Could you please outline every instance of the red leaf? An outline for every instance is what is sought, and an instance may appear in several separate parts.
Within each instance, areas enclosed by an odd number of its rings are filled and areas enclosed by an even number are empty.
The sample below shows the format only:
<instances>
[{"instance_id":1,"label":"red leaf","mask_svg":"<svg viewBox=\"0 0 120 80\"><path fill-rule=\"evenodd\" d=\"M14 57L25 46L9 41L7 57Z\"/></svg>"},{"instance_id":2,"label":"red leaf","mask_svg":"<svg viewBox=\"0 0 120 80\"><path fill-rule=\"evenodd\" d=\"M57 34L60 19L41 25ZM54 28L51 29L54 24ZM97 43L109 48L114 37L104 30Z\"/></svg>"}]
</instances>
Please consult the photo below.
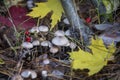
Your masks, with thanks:
<instances>
[{"instance_id":1,"label":"red leaf","mask_svg":"<svg viewBox=\"0 0 120 80\"><path fill-rule=\"evenodd\" d=\"M21 6L13 6L9 8L9 12L10 12L12 19L13 20L14 24L16 27L21 27L27 30L27 29L30 29L31 27L34 27L36 25L36 22L35 19L32 19L32 18L30 19L30 17L29 16L26 16L27 13L27 9L25 7L21 7ZM13 26L9 19L8 19L8 17L5 18L6 17L0 16L0 21L3 25L7 25L7 26ZM26 20L28 20L26 21ZM24 21L25 21L25 22ZM24 22L24 23L23 22ZM22 23L22 24L21 23ZM20 25L21 24L21 25Z\"/></svg>"}]
</instances>

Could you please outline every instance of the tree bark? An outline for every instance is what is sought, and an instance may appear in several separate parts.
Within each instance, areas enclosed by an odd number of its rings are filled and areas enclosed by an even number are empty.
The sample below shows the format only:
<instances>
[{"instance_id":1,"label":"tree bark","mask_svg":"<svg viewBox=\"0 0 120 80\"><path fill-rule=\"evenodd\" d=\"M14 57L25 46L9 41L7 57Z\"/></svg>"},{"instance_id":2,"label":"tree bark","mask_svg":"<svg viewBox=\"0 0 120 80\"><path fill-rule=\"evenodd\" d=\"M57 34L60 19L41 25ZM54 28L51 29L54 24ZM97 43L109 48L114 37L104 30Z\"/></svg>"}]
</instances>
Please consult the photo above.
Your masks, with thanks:
<instances>
[{"instance_id":1,"label":"tree bark","mask_svg":"<svg viewBox=\"0 0 120 80\"><path fill-rule=\"evenodd\" d=\"M61 0L61 3L62 5L66 15L73 29L79 30L80 34L82 37L83 43L87 45L89 42L89 36L91 32L91 31L88 26L86 26L80 18L77 13L77 11L75 7L76 6L73 1L74 0Z\"/></svg>"}]
</instances>

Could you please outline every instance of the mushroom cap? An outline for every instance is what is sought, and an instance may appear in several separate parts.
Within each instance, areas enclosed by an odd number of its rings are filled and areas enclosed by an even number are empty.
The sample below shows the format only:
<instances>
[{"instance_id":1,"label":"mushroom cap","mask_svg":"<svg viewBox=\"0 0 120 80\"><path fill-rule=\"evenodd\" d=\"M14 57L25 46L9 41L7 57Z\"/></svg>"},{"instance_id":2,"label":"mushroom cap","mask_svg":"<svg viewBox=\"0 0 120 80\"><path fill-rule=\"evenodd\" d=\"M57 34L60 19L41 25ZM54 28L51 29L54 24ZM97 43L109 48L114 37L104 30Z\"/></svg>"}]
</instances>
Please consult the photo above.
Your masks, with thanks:
<instances>
[{"instance_id":1,"label":"mushroom cap","mask_svg":"<svg viewBox=\"0 0 120 80\"><path fill-rule=\"evenodd\" d=\"M31 70L31 78L34 79L37 77L37 73L35 71Z\"/></svg>"},{"instance_id":2,"label":"mushroom cap","mask_svg":"<svg viewBox=\"0 0 120 80\"><path fill-rule=\"evenodd\" d=\"M39 33L39 31L38 27L31 27L33 28L29 30L29 32L34 33Z\"/></svg>"},{"instance_id":3,"label":"mushroom cap","mask_svg":"<svg viewBox=\"0 0 120 80\"><path fill-rule=\"evenodd\" d=\"M65 35L64 31L60 30L58 30L53 34L56 36L64 36Z\"/></svg>"},{"instance_id":4,"label":"mushroom cap","mask_svg":"<svg viewBox=\"0 0 120 80\"><path fill-rule=\"evenodd\" d=\"M70 24L70 23L66 17L63 21L65 24Z\"/></svg>"},{"instance_id":5,"label":"mushroom cap","mask_svg":"<svg viewBox=\"0 0 120 80\"><path fill-rule=\"evenodd\" d=\"M55 37L52 39L52 43L55 45L60 46L66 46L69 42L67 38L63 36L61 37Z\"/></svg>"},{"instance_id":6,"label":"mushroom cap","mask_svg":"<svg viewBox=\"0 0 120 80\"><path fill-rule=\"evenodd\" d=\"M39 40L35 40L32 42L33 46L37 46L41 44L40 43Z\"/></svg>"},{"instance_id":7,"label":"mushroom cap","mask_svg":"<svg viewBox=\"0 0 120 80\"><path fill-rule=\"evenodd\" d=\"M23 42L21 46L24 48L31 49L29 48L33 48L33 44L29 42Z\"/></svg>"},{"instance_id":8,"label":"mushroom cap","mask_svg":"<svg viewBox=\"0 0 120 80\"><path fill-rule=\"evenodd\" d=\"M44 69L41 73L43 77L47 77L48 76L47 73L49 73L45 70Z\"/></svg>"},{"instance_id":9,"label":"mushroom cap","mask_svg":"<svg viewBox=\"0 0 120 80\"><path fill-rule=\"evenodd\" d=\"M65 33L66 36L70 36L71 34L70 35L70 30L66 30Z\"/></svg>"},{"instance_id":10,"label":"mushroom cap","mask_svg":"<svg viewBox=\"0 0 120 80\"><path fill-rule=\"evenodd\" d=\"M41 44L41 46L50 46L51 43L48 41L42 41Z\"/></svg>"},{"instance_id":11,"label":"mushroom cap","mask_svg":"<svg viewBox=\"0 0 120 80\"><path fill-rule=\"evenodd\" d=\"M72 49L75 49L77 46L75 43L71 42L70 43L69 47Z\"/></svg>"},{"instance_id":12,"label":"mushroom cap","mask_svg":"<svg viewBox=\"0 0 120 80\"><path fill-rule=\"evenodd\" d=\"M54 47L54 46L50 48L50 52L53 53L53 54L58 52L59 51L58 47Z\"/></svg>"},{"instance_id":13,"label":"mushroom cap","mask_svg":"<svg viewBox=\"0 0 120 80\"><path fill-rule=\"evenodd\" d=\"M26 70L22 72L21 75L23 78L28 78L30 76L31 72L30 70Z\"/></svg>"},{"instance_id":14,"label":"mushroom cap","mask_svg":"<svg viewBox=\"0 0 120 80\"><path fill-rule=\"evenodd\" d=\"M49 59L44 59L43 62L43 64L47 65L48 63L49 65L50 61Z\"/></svg>"},{"instance_id":15,"label":"mushroom cap","mask_svg":"<svg viewBox=\"0 0 120 80\"><path fill-rule=\"evenodd\" d=\"M35 79L37 77L37 73L35 71L31 70L26 70L22 72L21 75L23 78L27 78L31 76L32 79Z\"/></svg>"},{"instance_id":16,"label":"mushroom cap","mask_svg":"<svg viewBox=\"0 0 120 80\"><path fill-rule=\"evenodd\" d=\"M33 0L28 0L27 3L27 7L30 8L34 7L33 4Z\"/></svg>"},{"instance_id":17,"label":"mushroom cap","mask_svg":"<svg viewBox=\"0 0 120 80\"><path fill-rule=\"evenodd\" d=\"M43 25L39 26L39 31L42 32L48 32L49 30L50 29L46 26Z\"/></svg>"}]
</instances>

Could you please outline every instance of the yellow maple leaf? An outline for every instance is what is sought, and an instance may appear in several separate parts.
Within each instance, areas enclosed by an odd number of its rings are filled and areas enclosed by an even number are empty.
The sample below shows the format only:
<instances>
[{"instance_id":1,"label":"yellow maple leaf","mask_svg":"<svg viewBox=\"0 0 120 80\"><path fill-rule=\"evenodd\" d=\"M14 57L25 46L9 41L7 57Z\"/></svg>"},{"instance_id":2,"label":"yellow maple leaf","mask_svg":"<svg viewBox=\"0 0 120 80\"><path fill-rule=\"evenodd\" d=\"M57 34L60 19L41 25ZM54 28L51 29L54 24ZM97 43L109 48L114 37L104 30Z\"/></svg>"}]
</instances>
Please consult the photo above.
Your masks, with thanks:
<instances>
[{"instance_id":1,"label":"yellow maple leaf","mask_svg":"<svg viewBox=\"0 0 120 80\"><path fill-rule=\"evenodd\" d=\"M52 29L54 27L58 20L60 20L63 10L62 6L61 5L60 0L48 0L48 2L42 3L36 3L37 7L36 7L32 9L33 11L26 15L33 17L33 18L38 17L39 17L43 18L48 12L53 11L53 14L51 18L52 18L52 24L51 22L52 26Z\"/></svg>"},{"instance_id":2,"label":"yellow maple leaf","mask_svg":"<svg viewBox=\"0 0 120 80\"><path fill-rule=\"evenodd\" d=\"M115 51L115 48L113 44L108 47L108 49L106 49L106 47L104 45L103 41L100 39L95 39L97 40L92 39L92 44L88 47L92 50L92 54L88 52L84 51L80 49L78 50L80 51L76 51L70 52L70 58L73 59L72 66L73 69L89 69L89 70L88 74L91 75L92 75L98 72L106 65L107 65L108 59L112 56Z\"/></svg>"},{"instance_id":3,"label":"yellow maple leaf","mask_svg":"<svg viewBox=\"0 0 120 80\"><path fill-rule=\"evenodd\" d=\"M0 57L0 64L5 64L5 63Z\"/></svg>"}]
</instances>

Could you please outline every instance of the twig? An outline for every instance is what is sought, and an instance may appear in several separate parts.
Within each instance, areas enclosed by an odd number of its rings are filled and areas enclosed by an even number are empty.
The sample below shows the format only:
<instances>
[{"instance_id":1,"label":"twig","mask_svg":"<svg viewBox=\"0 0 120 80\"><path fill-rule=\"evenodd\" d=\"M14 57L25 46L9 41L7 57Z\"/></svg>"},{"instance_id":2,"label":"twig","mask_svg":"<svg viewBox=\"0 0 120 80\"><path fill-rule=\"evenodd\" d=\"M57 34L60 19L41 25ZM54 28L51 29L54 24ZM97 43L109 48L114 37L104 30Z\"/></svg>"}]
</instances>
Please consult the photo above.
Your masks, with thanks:
<instances>
[{"instance_id":1,"label":"twig","mask_svg":"<svg viewBox=\"0 0 120 80\"><path fill-rule=\"evenodd\" d=\"M32 18L29 18L25 20L18 25L19 26L20 26Z\"/></svg>"},{"instance_id":2,"label":"twig","mask_svg":"<svg viewBox=\"0 0 120 80\"><path fill-rule=\"evenodd\" d=\"M19 34L18 33L18 32L14 23L12 19L12 17L9 11L7 6L5 5L6 8L10 18L9 19L12 24L15 31L15 33Z\"/></svg>"},{"instance_id":3,"label":"twig","mask_svg":"<svg viewBox=\"0 0 120 80\"><path fill-rule=\"evenodd\" d=\"M6 51L7 50L11 50L10 46L9 48L3 49L5 50L0 50L0 53L2 53ZM20 49L20 47L18 46L16 47L12 47L15 49Z\"/></svg>"},{"instance_id":4,"label":"twig","mask_svg":"<svg viewBox=\"0 0 120 80\"><path fill-rule=\"evenodd\" d=\"M11 49L15 52L16 55L17 53L16 49L12 46L6 35L5 34L3 35L5 39L9 45Z\"/></svg>"}]
</instances>

